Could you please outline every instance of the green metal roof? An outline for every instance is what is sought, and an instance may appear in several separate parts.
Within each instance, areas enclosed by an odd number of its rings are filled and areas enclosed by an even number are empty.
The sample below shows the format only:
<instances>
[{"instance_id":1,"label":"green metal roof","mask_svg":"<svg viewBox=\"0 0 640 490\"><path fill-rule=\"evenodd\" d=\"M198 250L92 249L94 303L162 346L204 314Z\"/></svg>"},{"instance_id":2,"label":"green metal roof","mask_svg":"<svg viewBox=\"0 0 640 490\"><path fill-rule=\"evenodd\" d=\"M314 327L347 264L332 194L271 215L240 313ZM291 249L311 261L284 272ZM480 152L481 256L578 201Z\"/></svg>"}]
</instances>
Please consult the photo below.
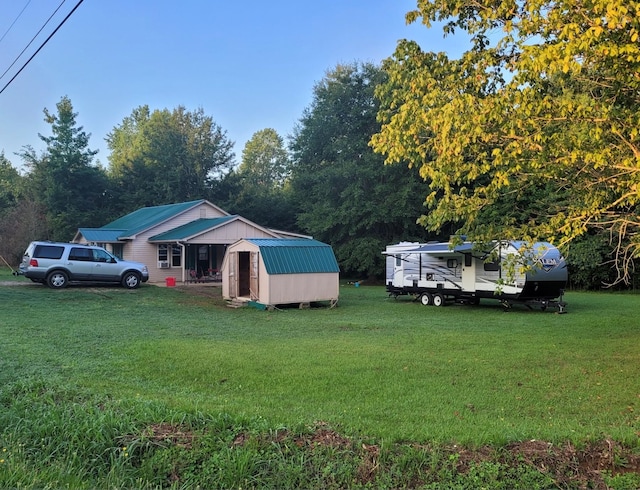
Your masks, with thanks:
<instances>
[{"instance_id":1,"label":"green metal roof","mask_svg":"<svg viewBox=\"0 0 640 490\"><path fill-rule=\"evenodd\" d=\"M130 237L179 214L206 201L204 200L198 200L189 202L141 208L135 211L101 227L102 230L118 230L122 231L119 237Z\"/></svg>"},{"instance_id":2,"label":"green metal roof","mask_svg":"<svg viewBox=\"0 0 640 490\"><path fill-rule=\"evenodd\" d=\"M266 269L269 274L316 273L339 273L339 267L332 249L330 245L311 239L261 239L255 238L246 240L258 246Z\"/></svg>"},{"instance_id":3,"label":"green metal roof","mask_svg":"<svg viewBox=\"0 0 640 490\"><path fill-rule=\"evenodd\" d=\"M205 219L206 218L199 219L151 237L148 240L152 242L173 241L184 240L202 233L219 226L224 223L236 218L238 216L228 216L224 217Z\"/></svg>"},{"instance_id":4,"label":"green metal roof","mask_svg":"<svg viewBox=\"0 0 640 490\"><path fill-rule=\"evenodd\" d=\"M79 231L84 236L86 240L90 242L103 243L113 243L118 242L119 237L127 230L121 230L117 229L113 230L109 229L107 230L103 229L87 228L80 228Z\"/></svg>"}]
</instances>

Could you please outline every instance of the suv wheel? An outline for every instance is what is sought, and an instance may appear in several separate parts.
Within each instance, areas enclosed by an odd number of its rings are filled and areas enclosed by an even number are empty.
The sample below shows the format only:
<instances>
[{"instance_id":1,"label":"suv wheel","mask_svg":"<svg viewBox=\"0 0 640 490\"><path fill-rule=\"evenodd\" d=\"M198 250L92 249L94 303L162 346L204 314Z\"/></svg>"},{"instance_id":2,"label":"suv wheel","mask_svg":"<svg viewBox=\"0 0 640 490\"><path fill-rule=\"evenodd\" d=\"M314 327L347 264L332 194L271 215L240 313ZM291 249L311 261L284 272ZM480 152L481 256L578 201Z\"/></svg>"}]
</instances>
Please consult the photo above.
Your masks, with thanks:
<instances>
[{"instance_id":1,"label":"suv wheel","mask_svg":"<svg viewBox=\"0 0 640 490\"><path fill-rule=\"evenodd\" d=\"M54 271L48 275L46 281L49 287L57 289L65 288L68 284L68 277L66 273L62 271Z\"/></svg>"},{"instance_id":2,"label":"suv wheel","mask_svg":"<svg viewBox=\"0 0 640 490\"><path fill-rule=\"evenodd\" d=\"M130 289L134 289L139 287L140 283L140 278L136 273L132 272L127 272L123 277L122 281L122 285L127 288Z\"/></svg>"}]
</instances>

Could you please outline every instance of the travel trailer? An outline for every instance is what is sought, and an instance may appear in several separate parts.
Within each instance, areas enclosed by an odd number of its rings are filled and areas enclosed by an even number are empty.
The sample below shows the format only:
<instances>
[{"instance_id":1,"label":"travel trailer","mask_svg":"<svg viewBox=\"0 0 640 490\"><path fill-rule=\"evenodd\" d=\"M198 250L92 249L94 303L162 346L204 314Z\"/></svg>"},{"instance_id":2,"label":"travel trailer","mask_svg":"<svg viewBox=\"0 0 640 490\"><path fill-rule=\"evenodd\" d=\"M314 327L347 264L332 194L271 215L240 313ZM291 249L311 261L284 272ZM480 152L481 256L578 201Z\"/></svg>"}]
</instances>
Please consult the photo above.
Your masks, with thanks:
<instances>
[{"instance_id":1,"label":"travel trailer","mask_svg":"<svg viewBox=\"0 0 640 490\"><path fill-rule=\"evenodd\" d=\"M562 299L568 276L566 263L558 249L550 243L538 242L528 248L523 241L496 241L483 251L469 241L455 246L445 242L425 243L404 242L388 246L383 253L386 257L386 287L388 294L396 297L402 295L413 295L425 305L444 306L448 301L469 304L478 304L482 298L499 300L505 308L511 308L516 302L544 310L548 307L554 307L563 314L566 306ZM515 273L508 274L507 267L512 267Z\"/></svg>"}]
</instances>

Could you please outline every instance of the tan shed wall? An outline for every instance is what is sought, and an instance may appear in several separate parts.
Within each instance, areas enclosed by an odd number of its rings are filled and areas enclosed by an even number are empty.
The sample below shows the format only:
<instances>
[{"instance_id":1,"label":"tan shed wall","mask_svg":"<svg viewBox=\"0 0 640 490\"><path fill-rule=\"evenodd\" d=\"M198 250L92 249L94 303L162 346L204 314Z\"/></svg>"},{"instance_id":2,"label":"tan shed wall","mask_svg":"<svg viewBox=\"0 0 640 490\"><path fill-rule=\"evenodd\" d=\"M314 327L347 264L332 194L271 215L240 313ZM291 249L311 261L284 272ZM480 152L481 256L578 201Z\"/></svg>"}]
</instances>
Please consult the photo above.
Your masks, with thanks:
<instances>
[{"instance_id":1,"label":"tan shed wall","mask_svg":"<svg viewBox=\"0 0 640 490\"><path fill-rule=\"evenodd\" d=\"M259 302L270 305L293 303L301 303L319 301L337 300L339 296L339 277L337 273L314 273L312 274L278 274L267 276L266 280L261 277L260 299Z\"/></svg>"}]
</instances>

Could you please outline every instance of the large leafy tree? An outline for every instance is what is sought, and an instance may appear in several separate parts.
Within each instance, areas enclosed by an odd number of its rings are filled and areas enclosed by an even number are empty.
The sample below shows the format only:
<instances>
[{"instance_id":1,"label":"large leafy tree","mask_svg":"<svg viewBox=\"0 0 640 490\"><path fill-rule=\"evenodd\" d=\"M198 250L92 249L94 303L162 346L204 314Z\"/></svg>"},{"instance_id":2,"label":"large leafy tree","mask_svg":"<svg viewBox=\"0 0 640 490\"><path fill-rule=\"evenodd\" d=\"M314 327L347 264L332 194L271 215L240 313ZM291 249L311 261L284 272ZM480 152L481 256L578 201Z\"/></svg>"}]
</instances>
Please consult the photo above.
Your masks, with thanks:
<instances>
[{"instance_id":1,"label":"large leafy tree","mask_svg":"<svg viewBox=\"0 0 640 490\"><path fill-rule=\"evenodd\" d=\"M282 188L286 181L290 167L288 154L281 136L273 128L267 128L255 133L245 145L242 155L242 161L237 172L252 186L263 189L273 189Z\"/></svg>"},{"instance_id":2,"label":"large leafy tree","mask_svg":"<svg viewBox=\"0 0 640 490\"><path fill-rule=\"evenodd\" d=\"M17 169L13 167L10 161L5 156L4 152L0 152L0 217L2 215L17 204L22 188L22 178Z\"/></svg>"},{"instance_id":3,"label":"large leafy tree","mask_svg":"<svg viewBox=\"0 0 640 490\"><path fill-rule=\"evenodd\" d=\"M292 139L293 164L291 182L299 208L298 223L301 228L318 239L331 244L344 272L368 276L383 274L384 261L381 252L388 244L402 240L424 239L425 234L416 223L416 218L422 212L423 198L426 188L416 171L400 167L385 166L381 155L376 155L368 145L371 136L381 129L376 117L378 105L374 97L375 87L385 81L385 75L378 66L368 63L340 65L327 73L324 79L315 86L311 106L305 110Z\"/></svg>"},{"instance_id":4,"label":"large leafy tree","mask_svg":"<svg viewBox=\"0 0 640 490\"><path fill-rule=\"evenodd\" d=\"M3 152L0 152L0 255L12 265L18 264L26 245L30 241L41 237L40 233L44 231L41 224L47 220L43 218L43 211L41 206L25 195L25 179L5 156Z\"/></svg>"},{"instance_id":5,"label":"large leafy tree","mask_svg":"<svg viewBox=\"0 0 640 490\"><path fill-rule=\"evenodd\" d=\"M383 64L390 78L379 90L381 131L371 139L376 151L385 154L387 163L406 162L417 166L431 188L426 200L431 210L420 221L433 231L452 221L459 223L459 232L481 240L496 238L550 239L563 246L588 232L604 233L611 238L611 249L618 272L617 281L629 279L633 260L640 253L640 215L637 203L640 196L640 150L638 134L640 127L640 12L636 3L619 0L580 2L573 0L502 1L498 2L459 0L444 3L419 0L415 11L407 13L407 22L443 22L445 34L461 31L471 37L470 49L455 61L441 53L423 52L415 42L400 41L394 55Z\"/></svg>"},{"instance_id":6,"label":"large leafy tree","mask_svg":"<svg viewBox=\"0 0 640 490\"><path fill-rule=\"evenodd\" d=\"M121 203L123 212L142 206L184 201L209 197L213 181L225 173L233 163L233 143L227 139L226 134L202 109L188 111L181 106L171 111L167 109L150 111L147 105L137 108L107 135L107 143L110 150L109 165L110 175L118 185L119 192L115 196Z\"/></svg>"},{"instance_id":7,"label":"large leafy tree","mask_svg":"<svg viewBox=\"0 0 640 490\"><path fill-rule=\"evenodd\" d=\"M24 148L21 155L29 169L26 190L30 198L45 210L46 222L48 229L47 238L66 241L72 239L79 226L92 226L103 222L107 213L106 198L108 182L105 172L98 166L92 165L92 161L97 152L88 148L90 135L76 124L76 114L69 98L64 96L56 106L57 112L53 113L44 108L45 120L51 126L52 136L38 135L46 145L45 151L38 156L31 146Z\"/></svg>"},{"instance_id":8,"label":"large leafy tree","mask_svg":"<svg viewBox=\"0 0 640 490\"><path fill-rule=\"evenodd\" d=\"M288 176L290 168L289 156L281 136L272 127L256 132L245 145L242 154L242 161L237 170L230 173L225 179L225 184L227 200L223 203L228 210L248 218L262 225L283 230L293 231L297 229L296 223L295 210L292 203L290 187L288 183Z\"/></svg>"}]
</instances>

